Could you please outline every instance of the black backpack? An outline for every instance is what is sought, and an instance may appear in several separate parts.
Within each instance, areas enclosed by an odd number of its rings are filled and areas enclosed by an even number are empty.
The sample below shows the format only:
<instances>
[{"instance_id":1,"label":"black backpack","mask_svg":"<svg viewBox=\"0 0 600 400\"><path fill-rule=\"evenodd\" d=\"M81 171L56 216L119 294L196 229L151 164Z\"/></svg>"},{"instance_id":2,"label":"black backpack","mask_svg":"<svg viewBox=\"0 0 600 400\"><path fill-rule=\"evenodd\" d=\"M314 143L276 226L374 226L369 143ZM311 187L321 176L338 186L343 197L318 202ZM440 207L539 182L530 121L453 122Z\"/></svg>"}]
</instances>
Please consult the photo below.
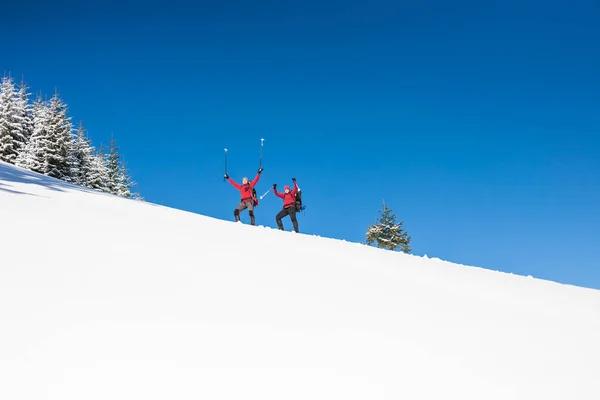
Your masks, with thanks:
<instances>
[{"instance_id":1,"label":"black backpack","mask_svg":"<svg viewBox=\"0 0 600 400\"><path fill-rule=\"evenodd\" d=\"M296 193L295 198L295 206L298 212L300 212L306 208L306 207L302 202L302 193L299 189Z\"/></svg>"}]
</instances>

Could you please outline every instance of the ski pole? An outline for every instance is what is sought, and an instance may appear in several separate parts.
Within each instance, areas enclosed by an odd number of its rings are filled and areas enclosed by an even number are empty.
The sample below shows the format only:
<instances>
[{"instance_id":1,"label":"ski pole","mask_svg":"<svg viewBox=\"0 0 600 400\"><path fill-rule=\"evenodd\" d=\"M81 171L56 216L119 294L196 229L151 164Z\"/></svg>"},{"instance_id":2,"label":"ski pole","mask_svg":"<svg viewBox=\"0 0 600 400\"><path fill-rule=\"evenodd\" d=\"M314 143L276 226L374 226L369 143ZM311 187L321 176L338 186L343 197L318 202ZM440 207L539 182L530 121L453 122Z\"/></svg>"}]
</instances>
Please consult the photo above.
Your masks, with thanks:
<instances>
[{"instance_id":1,"label":"ski pole","mask_svg":"<svg viewBox=\"0 0 600 400\"><path fill-rule=\"evenodd\" d=\"M260 155L260 168L262 168L262 159L264 142L264 138L261 138L261 142Z\"/></svg>"},{"instance_id":2,"label":"ski pole","mask_svg":"<svg viewBox=\"0 0 600 400\"><path fill-rule=\"evenodd\" d=\"M226 147L224 150L225 171L225 175L227 175L227 151L228 151ZM223 179L225 182L225 177Z\"/></svg>"},{"instance_id":3,"label":"ski pole","mask_svg":"<svg viewBox=\"0 0 600 400\"><path fill-rule=\"evenodd\" d=\"M272 189L271 187L269 190L262 195L260 197L261 201Z\"/></svg>"}]
</instances>

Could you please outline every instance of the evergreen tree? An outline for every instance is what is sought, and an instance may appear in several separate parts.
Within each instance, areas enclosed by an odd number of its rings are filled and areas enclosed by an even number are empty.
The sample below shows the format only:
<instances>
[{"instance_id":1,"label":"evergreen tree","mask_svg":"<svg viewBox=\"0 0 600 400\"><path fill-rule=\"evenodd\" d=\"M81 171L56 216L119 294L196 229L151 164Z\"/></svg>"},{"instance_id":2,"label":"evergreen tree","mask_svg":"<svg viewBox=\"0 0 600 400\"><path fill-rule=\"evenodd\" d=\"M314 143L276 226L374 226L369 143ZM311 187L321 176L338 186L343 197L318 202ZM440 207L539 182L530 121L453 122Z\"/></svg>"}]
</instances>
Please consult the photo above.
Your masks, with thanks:
<instances>
[{"instance_id":1,"label":"evergreen tree","mask_svg":"<svg viewBox=\"0 0 600 400\"><path fill-rule=\"evenodd\" d=\"M20 90L16 90L12 77L3 77L0 86L0 159L14 164L18 156L23 150L27 141L27 132L30 128L28 124L28 120L24 119L28 113L26 98L24 104L20 95Z\"/></svg>"},{"instance_id":2,"label":"evergreen tree","mask_svg":"<svg viewBox=\"0 0 600 400\"><path fill-rule=\"evenodd\" d=\"M67 116L67 106L56 93L49 102L48 131L48 139L45 150L45 164L44 173L49 176L68 181L71 181L71 169L72 139L72 133L73 129L70 117Z\"/></svg>"},{"instance_id":3,"label":"evergreen tree","mask_svg":"<svg viewBox=\"0 0 600 400\"><path fill-rule=\"evenodd\" d=\"M118 147L114 138L112 136L109 145L108 153L106 156L106 165L108 172L108 177L107 186L110 193L117 194L117 187L119 179L120 168L120 156L118 152Z\"/></svg>"},{"instance_id":4,"label":"evergreen tree","mask_svg":"<svg viewBox=\"0 0 600 400\"><path fill-rule=\"evenodd\" d=\"M10 162L11 157L16 153L13 148L12 128L14 99L13 100L14 85L11 77L3 77L0 86L0 160Z\"/></svg>"},{"instance_id":5,"label":"evergreen tree","mask_svg":"<svg viewBox=\"0 0 600 400\"><path fill-rule=\"evenodd\" d=\"M31 106L29 102L29 99L31 95L28 91L29 88L26 85L23 80L22 80L17 92L16 106L17 112L17 118L22 130L22 132L26 139L23 147L24 149L25 145L29 140L33 132L33 122Z\"/></svg>"},{"instance_id":6,"label":"evergreen tree","mask_svg":"<svg viewBox=\"0 0 600 400\"><path fill-rule=\"evenodd\" d=\"M82 122L81 122L73 139L73 150L71 160L71 176L74 183L84 186L89 186L92 178L92 167L94 152L90 141L86 134L86 132Z\"/></svg>"},{"instance_id":7,"label":"evergreen tree","mask_svg":"<svg viewBox=\"0 0 600 400\"><path fill-rule=\"evenodd\" d=\"M39 94L32 106L32 114L33 130L25 149L19 155L17 159L17 165L39 173L45 173L46 169L46 149L49 147L48 142L50 138L48 130L49 112L48 102L42 100Z\"/></svg>"},{"instance_id":8,"label":"evergreen tree","mask_svg":"<svg viewBox=\"0 0 600 400\"><path fill-rule=\"evenodd\" d=\"M15 161L15 165L24 168L31 170L33 170L32 165L32 145L30 140L26 145L24 149L20 152Z\"/></svg>"},{"instance_id":9,"label":"evergreen tree","mask_svg":"<svg viewBox=\"0 0 600 400\"><path fill-rule=\"evenodd\" d=\"M126 169L124 161L119 166L119 171L117 179L116 190L116 194L121 197L132 198L131 187L135 185Z\"/></svg>"},{"instance_id":10,"label":"evergreen tree","mask_svg":"<svg viewBox=\"0 0 600 400\"><path fill-rule=\"evenodd\" d=\"M57 94L49 101L42 101L39 96L33 106L33 132L22 157L19 158L19 164L36 172L67 181L71 181L72 129L70 119L67 115L67 107Z\"/></svg>"},{"instance_id":11,"label":"evergreen tree","mask_svg":"<svg viewBox=\"0 0 600 400\"><path fill-rule=\"evenodd\" d=\"M130 189L133 184L127 171L121 155L119 153L119 149L114 138L111 138L109 145L109 151L106 157L106 165L108 172L108 177L107 186L109 192L127 198L131 197L131 191Z\"/></svg>"},{"instance_id":12,"label":"evergreen tree","mask_svg":"<svg viewBox=\"0 0 600 400\"><path fill-rule=\"evenodd\" d=\"M411 238L403 229L403 222L396 223L396 217L392 210L387 207L384 202L383 207L383 211L380 211L381 217L377 219L376 223L372 225L367 229L366 236L366 241L368 245L375 243L377 247L387 249L392 251L398 248L403 252L408 253L411 251L410 244Z\"/></svg>"},{"instance_id":13,"label":"evergreen tree","mask_svg":"<svg viewBox=\"0 0 600 400\"><path fill-rule=\"evenodd\" d=\"M133 192L135 193L132 193L131 197L133 200L144 201L146 200L141 196L142 195L138 192Z\"/></svg>"},{"instance_id":14,"label":"evergreen tree","mask_svg":"<svg viewBox=\"0 0 600 400\"><path fill-rule=\"evenodd\" d=\"M102 145L97 153L92 156L90 174L88 183L88 187L102 191L108 192L108 169L106 165L104 151Z\"/></svg>"}]
</instances>

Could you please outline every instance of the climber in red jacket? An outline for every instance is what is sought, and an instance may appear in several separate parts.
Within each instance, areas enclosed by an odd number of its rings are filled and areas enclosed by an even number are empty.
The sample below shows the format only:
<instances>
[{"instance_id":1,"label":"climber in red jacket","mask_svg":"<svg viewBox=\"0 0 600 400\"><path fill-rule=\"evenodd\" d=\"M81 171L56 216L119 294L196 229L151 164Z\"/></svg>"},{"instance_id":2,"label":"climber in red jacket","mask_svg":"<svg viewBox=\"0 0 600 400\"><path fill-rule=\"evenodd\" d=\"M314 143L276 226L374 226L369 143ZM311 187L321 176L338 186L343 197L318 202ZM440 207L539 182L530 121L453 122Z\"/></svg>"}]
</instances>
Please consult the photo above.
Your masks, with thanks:
<instances>
[{"instance_id":1,"label":"climber in red jacket","mask_svg":"<svg viewBox=\"0 0 600 400\"><path fill-rule=\"evenodd\" d=\"M258 204L256 197L253 190L260 178L263 169L261 166L255 178L252 182L249 182L247 177L244 177L241 185L233 181L226 173L224 176L230 183L233 186L240 191L241 199L239 205L234 210L234 215L236 222L240 222L240 212L247 208L248 209L251 222L251 225L255 225L254 207Z\"/></svg>"},{"instance_id":2,"label":"climber in red jacket","mask_svg":"<svg viewBox=\"0 0 600 400\"><path fill-rule=\"evenodd\" d=\"M296 216L297 211L295 202L296 200L296 195L298 191L298 187L296 183L296 179L292 177L294 188L290 191L290 187L286 185L284 188L284 193L278 192L276 188L277 184L273 184L274 194L284 200L283 208L276 216L276 222L280 230L284 230L282 220L285 216L289 215L294 227L294 231L298 234L298 222Z\"/></svg>"}]
</instances>

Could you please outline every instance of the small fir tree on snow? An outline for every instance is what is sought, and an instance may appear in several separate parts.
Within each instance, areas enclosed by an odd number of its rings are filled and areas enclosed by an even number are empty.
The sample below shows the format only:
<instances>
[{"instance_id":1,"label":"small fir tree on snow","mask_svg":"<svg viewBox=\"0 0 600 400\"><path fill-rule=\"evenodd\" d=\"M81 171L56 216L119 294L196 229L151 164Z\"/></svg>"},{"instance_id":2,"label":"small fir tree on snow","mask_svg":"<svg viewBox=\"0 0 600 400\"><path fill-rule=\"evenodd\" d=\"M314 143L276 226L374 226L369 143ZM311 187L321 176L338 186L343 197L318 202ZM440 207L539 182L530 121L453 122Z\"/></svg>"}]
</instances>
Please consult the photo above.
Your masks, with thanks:
<instances>
[{"instance_id":1,"label":"small fir tree on snow","mask_svg":"<svg viewBox=\"0 0 600 400\"><path fill-rule=\"evenodd\" d=\"M131 197L133 200L142 201L142 202L146 200L141 196L141 194L140 193L136 191L137 192L132 193Z\"/></svg>"},{"instance_id":2,"label":"small fir tree on snow","mask_svg":"<svg viewBox=\"0 0 600 400\"><path fill-rule=\"evenodd\" d=\"M88 187L102 191L109 192L108 187L108 169L106 165L104 152L104 148L101 146L96 154L92 155L90 174L88 183Z\"/></svg>"},{"instance_id":3,"label":"small fir tree on snow","mask_svg":"<svg viewBox=\"0 0 600 400\"><path fill-rule=\"evenodd\" d=\"M381 217L377 219L376 223L372 225L367 229L366 236L366 241L368 245L375 243L377 247L394 251L399 248L403 252L408 253L411 251L410 244L411 238L403 229L403 222L396 222L396 217L392 210L388 208L384 202L382 211L380 211Z\"/></svg>"},{"instance_id":4,"label":"small fir tree on snow","mask_svg":"<svg viewBox=\"0 0 600 400\"><path fill-rule=\"evenodd\" d=\"M107 185L109 192L127 198L131 197L131 192L130 188L134 185L131 180L121 156L115 139L111 138L109 145L109 150L106 156L106 164L108 172L108 176Z\"/></svg>"},{"instance_id":5,"label":"small fir tree on snow","mask_svg":"<svg viewBox=\"0 0 600 400\"><path fill-rule=\"evenodd\" d=\"M130 176L123 161L119 166L119 172L117 178L116 190L116 194L121 197L132 198L131 187L136 184L132 181Z\"/></svg>"},{"instance_id":6,"label":"small fir tree on snow","mask_svg":"<svg viewBox=\"0 0 600 400\"><path fill-rule=\"evenodd\" d=\"M0 86L0 158L1 160L15 164L18 156L23 151L28 139L28 132L31 128L29 124L30 119L27 118L28 110L26 93L24 99L21 94L21 89L17 89L11 77L3 77Z\"/></svg>"},{"instance_id":7,"label":"small fir tree on snow","mask_svg":"<svg viewBox=\"0 0 600 400\"><path fill-rule=\"evenodd\" d=\"M92 175L92 167L94 152L90 141L86 134L86 132L82 122L81 121L73 140L73 150L71 158L71 176L74 183L84 186L90 186Z\"/></svg>"}]
</instances>

